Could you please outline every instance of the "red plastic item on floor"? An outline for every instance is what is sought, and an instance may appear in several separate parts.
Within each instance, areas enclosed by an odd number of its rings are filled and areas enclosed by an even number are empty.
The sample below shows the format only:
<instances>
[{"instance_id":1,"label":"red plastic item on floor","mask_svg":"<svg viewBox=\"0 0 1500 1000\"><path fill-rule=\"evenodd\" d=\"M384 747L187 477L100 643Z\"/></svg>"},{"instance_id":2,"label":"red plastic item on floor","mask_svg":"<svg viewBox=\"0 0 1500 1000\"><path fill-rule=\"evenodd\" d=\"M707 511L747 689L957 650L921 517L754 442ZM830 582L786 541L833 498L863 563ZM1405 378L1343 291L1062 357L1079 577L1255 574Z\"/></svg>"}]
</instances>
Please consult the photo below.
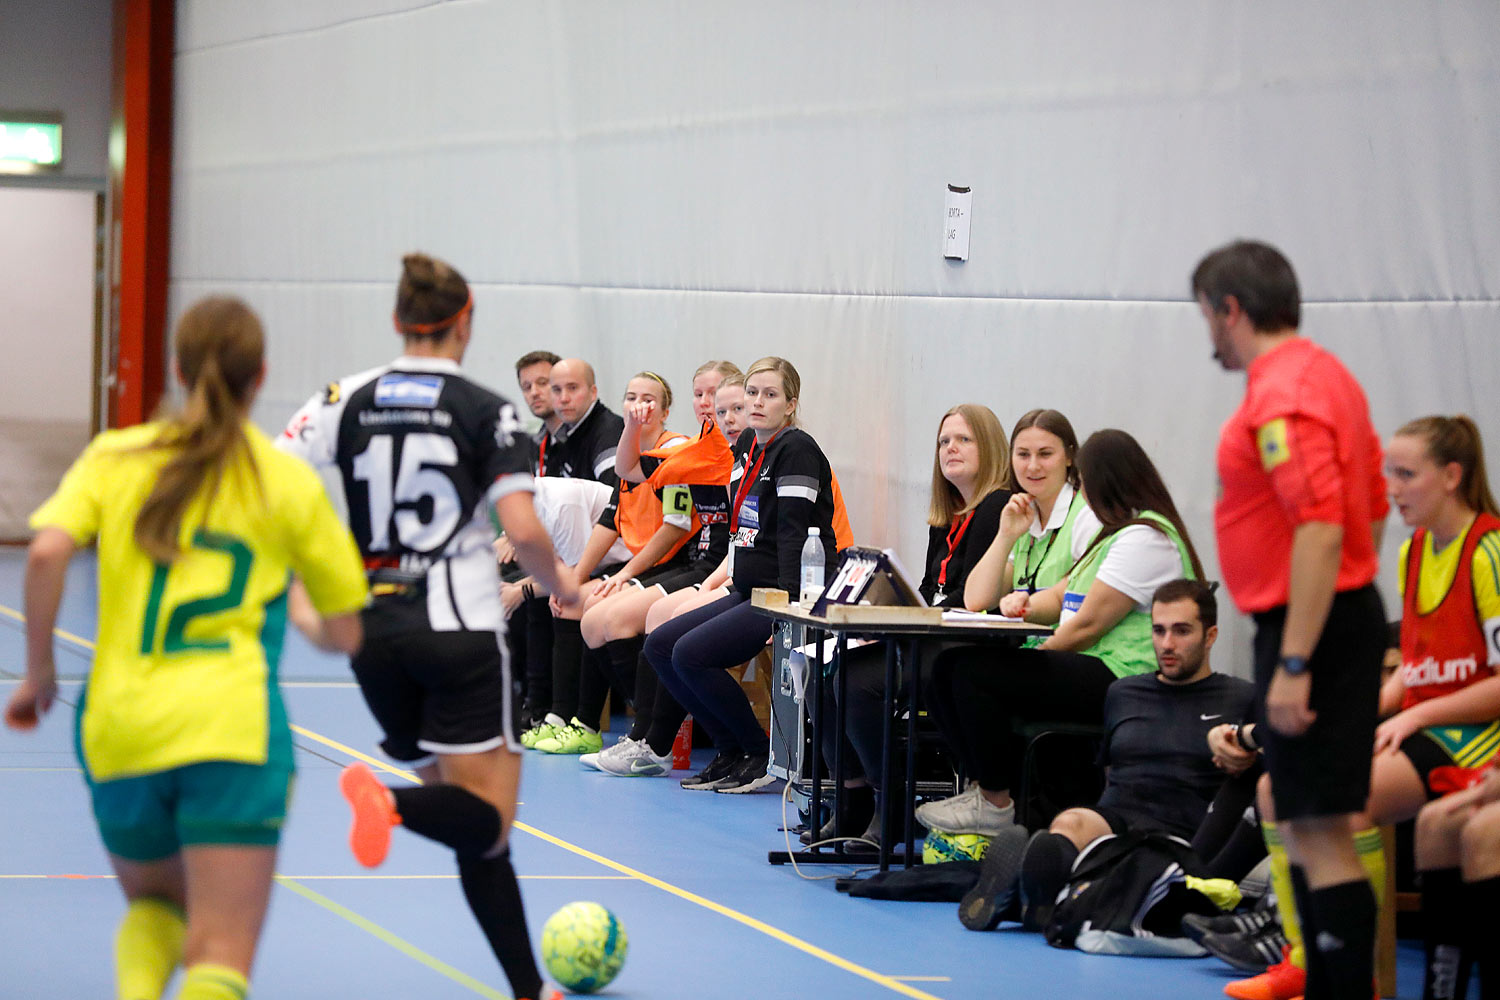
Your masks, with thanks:
<instances>
[{"instance_id":1,"label":"red plastic item on floor","mask_svg":"<svg viewBox=\"0 0 1500 1000\"><path fill-rule=\"evenodd\" d=\"M675 738L672 749L672 765L674 770L685 770L691 768L691 754L693 743L693 721L690 715L683 722Z\"/></svg>"}]
</instances>

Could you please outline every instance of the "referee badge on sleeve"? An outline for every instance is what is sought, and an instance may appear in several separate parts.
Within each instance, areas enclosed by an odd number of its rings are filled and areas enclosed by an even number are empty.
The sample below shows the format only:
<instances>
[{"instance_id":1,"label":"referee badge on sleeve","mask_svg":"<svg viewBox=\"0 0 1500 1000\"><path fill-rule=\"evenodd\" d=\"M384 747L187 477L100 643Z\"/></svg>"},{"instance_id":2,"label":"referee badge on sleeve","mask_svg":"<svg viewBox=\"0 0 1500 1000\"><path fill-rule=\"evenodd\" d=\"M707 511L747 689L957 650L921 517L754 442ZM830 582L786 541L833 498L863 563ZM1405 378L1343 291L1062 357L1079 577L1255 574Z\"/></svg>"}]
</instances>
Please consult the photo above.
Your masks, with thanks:
<instances>
[{"instance_id":1,"label":"referee badge on sleeve","mask_svg":"<svg viewBox=\"0 0 1500 1000\"><path fill-rule=\"evenodd\" d=\"M1269 473L1290 458L1286 419L1277 418L1259 427L1256 433L1257 445L1263 470Z\"/></svg>"}]
</instances>

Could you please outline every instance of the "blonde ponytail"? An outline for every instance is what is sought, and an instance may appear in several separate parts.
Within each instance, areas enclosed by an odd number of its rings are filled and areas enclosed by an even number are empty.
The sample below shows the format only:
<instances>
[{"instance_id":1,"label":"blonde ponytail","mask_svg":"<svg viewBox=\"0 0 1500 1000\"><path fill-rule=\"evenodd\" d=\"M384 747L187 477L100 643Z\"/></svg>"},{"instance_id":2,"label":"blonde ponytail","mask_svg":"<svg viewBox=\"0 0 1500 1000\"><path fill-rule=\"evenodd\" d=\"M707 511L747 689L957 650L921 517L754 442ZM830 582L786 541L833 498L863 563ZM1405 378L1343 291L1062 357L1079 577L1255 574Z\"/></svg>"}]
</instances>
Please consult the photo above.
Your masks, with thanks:
<instances>
[{"instance_id":1,"label":"blonde ponytail","mask_svg":"<svg viewBox=\"0 0 1500 1000\"><path fill-rule=\"evenodd\" d=\"M216 494L225 469L246 444L242 423L246 408L263 366L264 336L258 317L241 301L231 298L208 298L192 306L179 321L176 334L176 359L190 394L181 413L167 419L159 435L146 447L172 449L175 453L159 473L154 488L141 507L133 530L137 545L158 563L171 562L178 554L182 520L191 501L207 486L209 503Z\"/></svg>"}]
</instances>

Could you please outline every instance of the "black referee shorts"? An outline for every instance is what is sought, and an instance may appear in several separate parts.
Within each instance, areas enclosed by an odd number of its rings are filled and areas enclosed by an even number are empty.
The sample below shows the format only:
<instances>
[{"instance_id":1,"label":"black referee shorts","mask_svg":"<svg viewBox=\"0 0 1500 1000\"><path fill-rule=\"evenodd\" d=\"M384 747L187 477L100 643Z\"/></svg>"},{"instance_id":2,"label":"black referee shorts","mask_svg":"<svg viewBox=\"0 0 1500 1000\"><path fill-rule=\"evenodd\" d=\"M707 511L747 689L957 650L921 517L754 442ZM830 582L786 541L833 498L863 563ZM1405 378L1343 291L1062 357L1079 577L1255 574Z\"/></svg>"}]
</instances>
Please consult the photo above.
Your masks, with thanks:
<instances>
[{"instance_id":1,"label":"black referee shorts","mask_svg":"<svg viewBox=\"0 0 1500 1000\"><path fill-rule=\"evenodd\" d=\"M661 588L666 595L680 590L695 586L705 581L714 568L704 560L685 567L675 567L647 582L643 582L645 586L656 586Z\"/></svg>"},{"instance_id":2,"label":"black referee shorts","mask_svg":"<svg viewBox=\"0 0 1500 1000\"><path fill-rule=\"evenodd\" d=\"M1368 799L1374 734L1377 723L1382 660L1388 640L1383 605L1374 585L1336 594L1321 636L1308 664L1312 679L1309 706L1318 716L1305 734L1286 738L1266 725L1257 726L1255 735L1263 747L1278 821L1341 815L1362 811ZM1286 610L1284 606L1254 615L1257 628L1254 642L1256 699L1260 720L1264 721L1265 694L1280 657Z\"/></svg>"},{"instance_id":3,"label":"black referee shorts","mask_svg":"<svg viewBox=\"0 0 1500 1000\"><path fill-rule=\"evenodd\" d=\"M504 745L519 753L521 748L514 736L510 713L511 689L508 656L497 633L415 631L389 636L365 644L351 662L364 699L386 736L380 747L392 759L409 763L423 763L433 754L477 754Z\"/></svg>"}]
</instances>

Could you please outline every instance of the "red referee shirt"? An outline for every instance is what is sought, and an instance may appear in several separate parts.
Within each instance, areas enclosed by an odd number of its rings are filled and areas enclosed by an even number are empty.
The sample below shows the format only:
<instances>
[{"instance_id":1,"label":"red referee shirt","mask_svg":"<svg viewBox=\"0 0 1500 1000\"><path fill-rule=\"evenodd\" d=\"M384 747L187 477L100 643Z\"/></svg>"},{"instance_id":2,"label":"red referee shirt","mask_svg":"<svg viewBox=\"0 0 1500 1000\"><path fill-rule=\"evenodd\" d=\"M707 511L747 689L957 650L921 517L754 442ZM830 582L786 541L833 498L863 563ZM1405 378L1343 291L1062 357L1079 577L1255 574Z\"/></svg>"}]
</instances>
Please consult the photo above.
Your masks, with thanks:
<instances>
[{"instance_id":1,"label":"red referee shirt","mask_svg":"<svg viewBox=\"0 0 1500 1000\"><path fill-rule=\"evenodd\" d=\"M1336 357L1300 335L1288 340L1249 364L1247 392L1237 412L1223 425L1217 455L1220 489L1215 515L1220 565L1228 589L1241 612L1261 612L1288 603L1292 537L1297 526L1310 521L1341 524L1344 530L1336 590L1343 592L1371 583L1378 568L1371 526L1389 510L1381 468L1382 456L1362 388Z\"/></svg>"}]
</instances>

